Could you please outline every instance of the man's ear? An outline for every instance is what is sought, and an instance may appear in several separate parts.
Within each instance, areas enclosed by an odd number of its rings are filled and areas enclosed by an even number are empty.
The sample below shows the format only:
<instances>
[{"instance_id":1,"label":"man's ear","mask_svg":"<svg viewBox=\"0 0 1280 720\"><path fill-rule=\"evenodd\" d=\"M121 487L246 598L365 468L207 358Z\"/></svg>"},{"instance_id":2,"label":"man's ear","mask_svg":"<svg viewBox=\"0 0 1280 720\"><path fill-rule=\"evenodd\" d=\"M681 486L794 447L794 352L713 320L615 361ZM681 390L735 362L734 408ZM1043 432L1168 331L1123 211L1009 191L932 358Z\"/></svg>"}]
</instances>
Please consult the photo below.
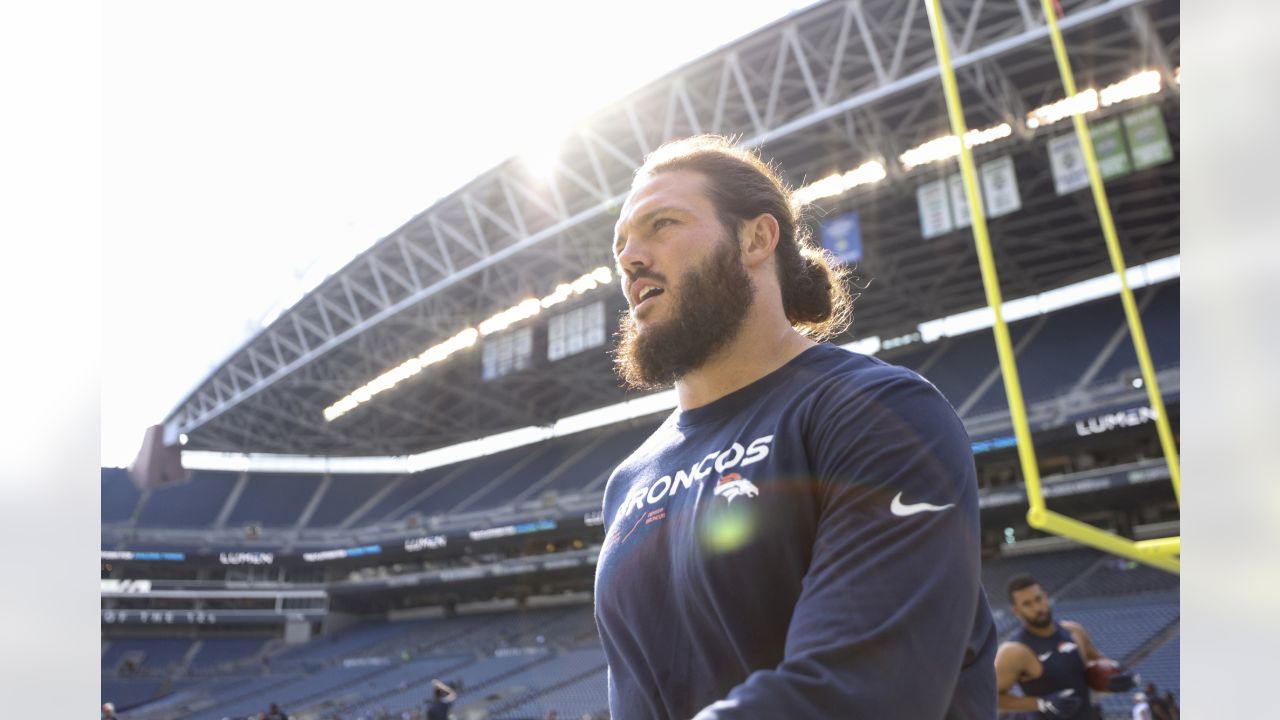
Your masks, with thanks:
<instances>
[{"instance_id":1,"label":"man's ear","mask_svg":"<svg viewBox=\"0 0 1280 720\"><path fill-rule=\"evenodd\" d=\"M740 233L741 253L744 264L748 267L755 267L765 262L773 256L780 236L780 227L776 218L770 213L764 213L743 223Z\"/></svg>"}]
</instances>

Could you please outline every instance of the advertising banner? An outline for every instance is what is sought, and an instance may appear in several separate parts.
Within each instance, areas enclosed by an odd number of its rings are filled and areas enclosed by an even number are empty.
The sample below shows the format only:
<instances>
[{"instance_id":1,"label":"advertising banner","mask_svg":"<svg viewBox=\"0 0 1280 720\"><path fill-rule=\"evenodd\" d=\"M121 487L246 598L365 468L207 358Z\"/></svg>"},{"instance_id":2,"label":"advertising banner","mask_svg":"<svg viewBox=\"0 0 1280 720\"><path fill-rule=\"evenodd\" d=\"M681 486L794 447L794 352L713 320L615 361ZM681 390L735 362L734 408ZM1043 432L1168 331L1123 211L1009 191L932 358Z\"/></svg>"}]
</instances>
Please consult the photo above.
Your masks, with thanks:
<instances>
[{"instance_id":1,"label":"advertising banner","mask_svg":"<svg viewBox=\"0 0 1280 720\"><path fill-rule=\"evenodd\" d=\"M971 224L971 216L961 174L957 173L949 175L946 179L952 220L955 228L968 228Z\"/></svg>"},{"instance_id":2,"label":"advertising banner","mask_svg":"<svg viewBox=\"0 0 1280 720\"><path fill-rule=\"evenodd\" d=\"M1083 153L1073 131L1051 139L1047 144L1055 190L1058 195L1064 195L1089 186L1089 179Z\"/></svg>"},{"instance_id":3,"label":"advertising banner","mask_svg":"<svg viewBox=\"0 0 1280 720\"><path fill-rule=\"evenodd\" d=\"M952 231L955 227L948 200L948 188L945 180L939 180L920 185L917 190L917 199L919 209L922 235L927 240Z\"/></svg>"},{"instance_id":4,"label":"advertising banner","mask_svg":"<svg viewBox=\"0 0 1280 720\"><path fill-rule=\"evenodd\" d=\"M1159 106L1151 105L1122 115L1126 134L1132 155L1134 168L1139 170L1171 161L1173 157L1173 151Z\"/></svg>"},{"instance_id":5,"label":"advertising banner","mask_svg":"<svg viewBox=\"0 0 1280 720\"><path fill-rule=\"evenodd\" d=\"M861 259L863 248L858 212L852 211L841 215L821 223L819 233L822 246L832 252L837 258L846 263L856 263Z\"/></svg>"},{"instance_id":6,"label":"advertising banner","mask_svg":"<svg viewBox=\"0 0 1280 720\"><path fill-rule=\"evenodd\" d=\"M1104 181L1129 174L1133 170L1119 119L1114 118L1090 126L1090 133L1099 167L1099 171Z\"/></svg>"},{"instance_id":7,"label":"advertising banner","mask_svg":"<svg viewBox=\"0 0 1280 720\"><path fill-rule=\"evenodd\" d=\"M1012 157L1005 155L982 164L979 169L984 204L989 217L999 217L1021 210L1021 202Z\"/></svg>"}]
</instances>

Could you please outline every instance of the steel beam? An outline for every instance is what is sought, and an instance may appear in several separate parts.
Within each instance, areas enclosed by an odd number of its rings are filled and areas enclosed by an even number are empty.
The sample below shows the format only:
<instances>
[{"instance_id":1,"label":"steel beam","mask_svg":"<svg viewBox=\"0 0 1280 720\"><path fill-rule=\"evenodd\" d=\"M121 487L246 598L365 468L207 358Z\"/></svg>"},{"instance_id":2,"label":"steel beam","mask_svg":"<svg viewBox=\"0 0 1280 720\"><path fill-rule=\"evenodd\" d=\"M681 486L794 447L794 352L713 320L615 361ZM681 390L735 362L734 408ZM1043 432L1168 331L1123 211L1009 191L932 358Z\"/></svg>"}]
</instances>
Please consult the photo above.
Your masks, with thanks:
<instances>
[{"instance_id":1,"label":"steel beam","mask_svg":"<svg viewBox=\"0 0 1280 720\"><path fill-rule=\"evenodd\" d=\"M578 147L557 162L550 178L534 177L520 161L510 160L441 200L341 269L239 350L180 403L165 420L167 442L194 431L354 339L377 329L392 318L448 291L455 292L470 279L550 240L562 240L579 229L604 224L623 199L635 163L658 143L706 128L744 136L748 147L779 141L830 124L838 133L848 115L934 84L939 73L929 50L929 33L913 4L887 0L856 0L823 4L768 27L663 78L589 119L575 137ZM955 58L956 68L967 68L1048 40L1048 31L1038 18L1031 18L1026 4L975 1L966 7L961 42L973 48ZM1060 24L1064 30L1085 26L1142 5L1144 0L1066 3L1070 13ZM1005 78L997 78L989 99L1011 111ZM1137 14L1134 31L1152 37L1152 27ZM879 47L893 47L887 66Z\"/></svg>"}]
</instances>

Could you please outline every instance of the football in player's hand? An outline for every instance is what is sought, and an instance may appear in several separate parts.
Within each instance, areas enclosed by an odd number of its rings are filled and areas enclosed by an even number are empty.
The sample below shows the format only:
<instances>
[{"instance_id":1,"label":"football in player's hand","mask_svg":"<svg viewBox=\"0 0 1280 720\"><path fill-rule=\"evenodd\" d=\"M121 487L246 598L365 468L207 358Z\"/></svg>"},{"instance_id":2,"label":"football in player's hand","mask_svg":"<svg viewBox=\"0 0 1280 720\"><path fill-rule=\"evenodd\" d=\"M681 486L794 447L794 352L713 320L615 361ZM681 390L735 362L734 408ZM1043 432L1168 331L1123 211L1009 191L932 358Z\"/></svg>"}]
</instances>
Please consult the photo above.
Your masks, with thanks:
<instances>
[{"instance_id":1,"label":"football in player's hand","mask_svg":"<svg viewBox=\"0 0 1280 720\"><path fill-rule=\"evenodd\" d=\"M1130 685L1132 682L1123 682L1131 678L1117 663L1111 660L1096 660L1088 664L1086 668L1087 682L1090 688L1096 691L1106 691L1115 692L1124 690L1120 685Z\"/></svg>"}]
</instances>

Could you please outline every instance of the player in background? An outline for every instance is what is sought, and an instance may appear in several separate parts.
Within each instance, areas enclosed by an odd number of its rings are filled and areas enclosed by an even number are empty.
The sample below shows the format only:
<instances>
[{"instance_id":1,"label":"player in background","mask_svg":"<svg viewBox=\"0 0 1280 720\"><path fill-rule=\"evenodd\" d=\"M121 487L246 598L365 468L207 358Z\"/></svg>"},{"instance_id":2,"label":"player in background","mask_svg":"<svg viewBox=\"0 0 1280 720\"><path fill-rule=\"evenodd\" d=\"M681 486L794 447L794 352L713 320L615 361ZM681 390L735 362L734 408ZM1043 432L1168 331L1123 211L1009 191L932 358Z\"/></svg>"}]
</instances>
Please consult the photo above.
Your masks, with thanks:
<instances>
[{"instance_id":1,"label":"player in background","mask_svg":"<svg viewBox=\"0 0 1280 720\"><path fill-rule=\"evenodd\" d=\"M1029 575L1019 575L1009 581L1007 591L1010 607L1022 625L1010 640L1000 645L995 662L998 696L998 709L1002 712L1037 712L1039 717L1057 720L1094 720L1090 696L1091 683L1090 674L1104 679L1093 681L1112 693L1131 690L1135 684L1132 674L1120 671L1118 663L1100 653L1083 626L1076 622L1054 620L1048 596L1035 578ZM1008 694L1016 683L1023 693L1022 697Z\"/></svg>"},{"instance_id":2,"label":"player in background","mask_svg":"<svg viewBox=\"0 0 1280 720\"><path fill-rule=\"evenodd\" d=\"M1146 696L1143 692L1138 692L1133 694L1134 705L1131 712L1132 720L1154 720L1151 709Z\"/></svg>"},{"instance_id":3,"label":"player in background","mask_svg":"<svg viewBox=\"0 0 1280 720\"><path fill-rule=\"evenodd\" d=\"M448 720L451 705L457 700L458 694L454 689L437 679L432 679L433 693L432 699L428 703L425 715L426 720Z\"/></svg>"}]
</instances>

